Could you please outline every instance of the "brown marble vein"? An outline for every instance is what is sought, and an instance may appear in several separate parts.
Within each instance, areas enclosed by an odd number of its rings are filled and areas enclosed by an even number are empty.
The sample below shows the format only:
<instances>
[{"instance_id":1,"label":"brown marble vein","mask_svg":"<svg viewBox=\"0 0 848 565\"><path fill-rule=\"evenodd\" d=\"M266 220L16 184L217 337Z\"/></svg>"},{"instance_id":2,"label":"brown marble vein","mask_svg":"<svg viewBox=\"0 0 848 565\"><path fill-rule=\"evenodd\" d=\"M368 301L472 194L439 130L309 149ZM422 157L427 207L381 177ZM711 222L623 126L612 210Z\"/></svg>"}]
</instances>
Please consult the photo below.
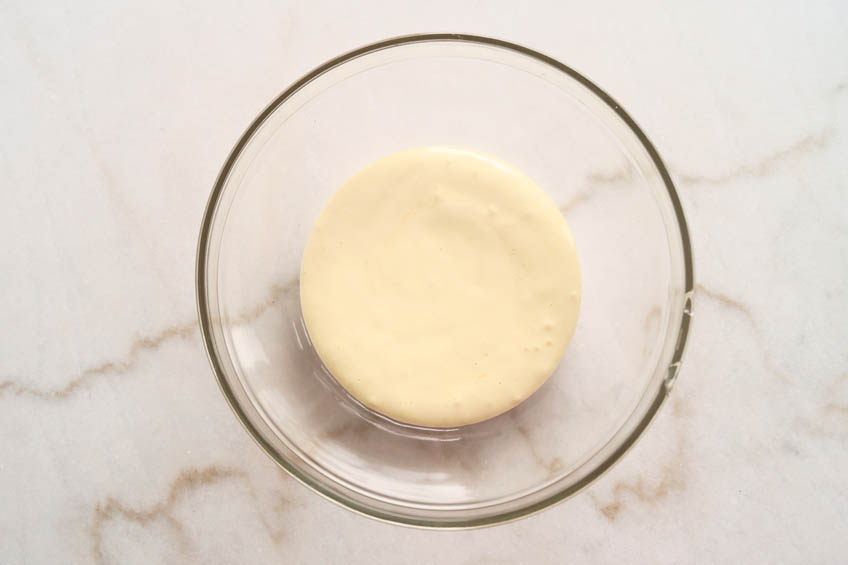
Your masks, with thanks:
<instances>
[{"instance_id":1,"label":"brown marble vein","mask_svg":"<svg viewBox=\"0 0 848 565\"><path fill-rule=\"evenodd\" d=\"M682 490L685 486L685 481L679 474L675 464L665 464L661 470L661 481L655 485L651 484L641 476L632 481L617 483L613 488L613 500L599 507L600 512L610 521L616 520L623 509L628 497L634 498L640 502L649 504L658 502L664 499L674 490ZM680 458L682 452L679 448L676 458Z\"/></svg>"},{"instance_id":2,"label":"brown marble vein","mask_svg":"<svg viewBox=\"0 0 848 565\"><path fill-rule=\"evenodd\" d=\"M739 313L745 318L752 329L755 340L760 350L763 366L774 376L784 381L789 381L791 377L775 366L767 352L764 342L764 337L757 321L749 307L740 301L721 293L709 289L701 284L697 284L696 287L697 292L717 302L725 307L733 310Z\"/></svg>"},{"instance_id":3,"label":"brown marble vein","mask_svg":"<svg viewBox=\"0 0 848 565\"><path fill-rule=\"evenodd\" d=\"M592 173L587 176L590 185L607 184L611 184L621 182L628 182L634 179L634 170L631 166L627 166L614 171L610 173L598 172Z\"/></svg>"},{"instance_id":4,"label":"brown marble vein","mask_svg":"<svg viewBox=\"0 0 848 565\"><path fill-rule=\"evenodd\" d=\"M848 416L848 404L844 404L833 402L827 402L824 406L824 411L832 412Z\"/></svg>"},{"instance_id":5,"label":"brown marble vein","mask_svg":"<svg viewBox=\"0 0 848 565\"><path fill-rule=\"evenodd\" d=\"M274 545L279 545L285 538L285 531L281 528L275 528L263 514L259 512L259 518L266 532ZM292 505L291 501L286 497L278 493L274 495L274 504L270 507L276 518L280 519L284 514ZM256 495L251 488L251 497L258 502Z\"/></svg>"},{"instance_id":6,"label":"brown marble vein","mask_svg":"<svg viewBox=\"0 0 848 565\"><path fill-rule=\"evenodd\" d=\"M714 175L691 173L680 171L675 173L674 177L680 184L693 185L718 185L742 178L760 178L772 174L783 163L802 155L809 154L829 146L836 132L835 128L829 128L804 136L795 142L763 157L752 163L743 164L724 173ZM586 185L582 188L567 202L560 206L560 210L564 215L591 200L601 186L633 181L635 171L630 165L611 172L597 172L589 174L586 179ZM838 91L846 84L841 84L834 88Z\"/></svg>"},{"instance_id":7,"label":"brown marble vein","mask_svg":"<svg viewBox=\"0 0 848 565\"><path fill-rule=\"evenodd\" d=\"M724 305L741 313L745 316L752 325L756 324L754 317L748 307L741 302L724 294L709 289L701 284L696 284L696 290L701 293Z\"/></svg>"},{"instance_id":8,"label":"brown marble vein","mask_svg":"<svg viewBox=\"0 0 848 565\"><path fill-rule=\"evenodd\" d=\"M528 429L520 423L513 410L508 413L515 425L515 428L518 433L525 441L528 449L532 458L537 465L547 471L547 476L549 479L554 477L557 473L563 469L564 465L560 457L554 456L549 459L543 456L534 439Z\"/></svg>"},{"instance_id":9,"label":"brown marble vein","mask_svg":"<svg viewBox=\"0 0 848 565\"><path fill-rule=\"evenodd\" d=\"M154 334L147 336L143 336L133 341L126 356L101 363L84 369L80 372L67 380L66 384L59 388L53 389L43 389L27 385L10 379L0 382L0 395L28 396L42 399L57 400L66 398L86 387L94 380L109 375L122 375L135 367L143 354L158 350L164 343L180 339L187 339L197 331L197 323L193 321L170 326Z\"/></svg>"},{"instance_id":10,"label":"brown marble vein","mask_svg":"<svg viewBox=\"0 0 848 565\"><path fill-rule=\"evenodd\" d=\"M199 488L215 484L225 480L244 476L244 471L217 467L208 467L203 469L191 469L181 472L171 484L167 494L164 499L145 509L138 509L125 505L111 496L95 506L90 532L91 550L95 560L99 563L105 562L103 551L103 527L107 522L117 519L123 519L145 525L158 520L165 520L180 538L183 548L187 543L183 525L171 514L176 503L187 494Z\"/></svg>"},{"instance_id":11,"label":"brown marble vein","mask_svg":"<svg viewBox=\"0 0 848 565\"><path fill-rule=\"evenodd\" d=\"M337 440L344 436L348 436L356 440L362 440L371 428L370 424L363 420L358 418L345 419L346 420L327 429L320 431L318 435L319 439L330 440Z\"/></svg>"},{"instance_id":12,"label":"brown marble vein","mask_svg":"<svg viewBox=\"0 0 848 565\"><path fill-rule=\"evenodd\" d=\"M608 173L600 172L590 173L586 178L586 183L570 200L559 207L561 213L566 214L589 201L597 194L597 189L602 186L631 181L633 178L634 172L633 168L628 166Z\"/></svg>"},{"instance_id":13,"label":"brown marble vein","mask_svg":"<svg viewBox=\"0 0 848 565\"><path fill-rule=\"evenodd\" d=\"M299 277L295 277L284 284L273 284L270 289L268 295L265 299L230 318L225 318L226 322L232 325L237 326L244 325L253 322L270 309L278 304L281 299L292 291L298 288L299 281Z\"/></svg>"},{"instance_id":14,"label":"brown marble vein","mask_svg":"<svg viewBox=\"0 0 848 565\"><path fill-rule=\"evenodd\" d=\"M128 353L124 357L111 360L86 368L67 380L65 385L55 389L43 389L25 384L12 379L0 380L0 395L25 396L46 400L59 400L69 397L90 385L92 381L106 376L121 375L135 368L143 355L157 351L165 343L180 339L188 339L197 332L198 323L193 320L166 327L155 334L139 337L131 343ZM266 299L240 313L228 322L233 325L244 325L257 319L266 311L278 303L282 297L296 288L299 279L296 278L285 284L272 286Z\"/></svg>"},{"instance_id":15,"label":"brown marble vein","mask_svg":"<svg viewBox=\"0 0 848 565\"><path fill-rule=\"evenodd\" d=\"M802 155L808 154L825 148L830 145L836 131L833 127L822 131L804 136L795 142L785 147L763 157L753 163L741 165L724 173L714 175L677 172L674 176L681 184L694 185L717 185L744 178L760 178L771 174L783 163Z\"/></svg>"},{"instance_id":16,"label":"brown marble vein","mask_svg":"<svg viewBox=\"0 0 848 565\"><path fill-rule=\"evenodd\" d=\"M239 469L215 466L198 469L188 469L180 472L170 485L167 493L163 499L144 509L133 508L111 497L95 506L89 532L91 550L96 562L101 563L105 562L103 547L103 528L109 521L121 519L133 522L145 526L157 521L165 521L179 537L180 548L184 550L190 545L184 526L173 514L175 506L189 494L199 489L215 485L228 480L236 480L244 483L255 506L260 506L260 500L256 493L246 472ZM262 512L258 512L258 518L273 544L279 545L285 537L285 532L279 528L275 528ZM273 493L273 503L270 508L275 518L279 519L291 505L291 501L280 493ZM281 477L288 478L282 471Z\"/></svg>"},{"instance_id":17,"label":"brown marble vein","mask_svg":"<svg viewBox=\"0 0 848 565\"><path fill-rule=\"evenodd\" d=\"M844 427L840 425L831 430L827 424L833 421L827 419L848 415L848 404L839 403L833 398L848 377L848 372L837 375L831 384L825 387L821 400L817 402L818 420L800 416L794 421L809 434L818 437L829 437L839 439L847 437L844 433ZM746 319L752 330L761 355L763 366L769 373L783 381L791 381L790 376L776 367L767 352L764 343L764 337L755 317L748 307L743 302L698 284L696 286L698 293L704 295L728 308L738 312Z\"/></svg>"},{"instance_id":18,"label":"brown marble vein","mask_svg":"<svg viewBox=\"0 0 848 565\"><path fill-rule=\"evenodd\" d=\"M814 413L810 414L798 415L794 421L796 426L804 431L810 436L835 440L842 442L848 440L848 402L843 402L846 395L845 385L848 380L848 372L841 372L823 386L817 388L817 393L818 402Z\"/></svg>"},{"instance_id":19,"label":"brown marble vein","mask_svg":"<svg viewBox=\"0 0 848 565\"><path fill-rule=\"evenodd\" d=\"M636 501L643 504L658 504L668 497L671 493L685 489L688 469L686 442L682 426L677 425L678 434L675 449L671 460L660 467L659 481L649 481L640 475L633 479L616 482L612 488L612 500L608 502L602 502L594 493L590 493L592 499L600 513L610 521L615 521L626 507L629 501ZM675 420L680 420L684 415L683 403L677 395L672 402L672 415Z\"/></svg>"}]
</instances>

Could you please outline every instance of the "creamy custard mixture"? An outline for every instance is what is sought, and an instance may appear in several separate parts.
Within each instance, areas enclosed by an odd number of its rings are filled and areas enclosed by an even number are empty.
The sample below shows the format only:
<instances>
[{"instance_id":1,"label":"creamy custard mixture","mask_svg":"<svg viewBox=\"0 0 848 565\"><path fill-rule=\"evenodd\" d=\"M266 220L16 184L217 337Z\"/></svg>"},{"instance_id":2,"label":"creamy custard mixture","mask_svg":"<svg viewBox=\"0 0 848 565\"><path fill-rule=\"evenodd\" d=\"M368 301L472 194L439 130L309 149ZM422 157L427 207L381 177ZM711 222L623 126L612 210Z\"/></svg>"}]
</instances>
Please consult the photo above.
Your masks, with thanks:
<instances>
[{"instance_id":1,"label":"creamy custard mixture","mask_svg":"<svg viewBox=\"0 0 848 565\"><path fill-rule=\"evenodd\" d=\"M333 195L313 226L303 257L300 290L303 315L311 341L328 370L356 398L370 408L401 422L430 427L452 427L478 422L503 413L529 397L554 371L575 329L580 301L580 271L573 237L557 207L534 182L511 166L485 155L458 148L430 147L401 152L379 160L354 175Z\"/></svg>"}]
</instances>

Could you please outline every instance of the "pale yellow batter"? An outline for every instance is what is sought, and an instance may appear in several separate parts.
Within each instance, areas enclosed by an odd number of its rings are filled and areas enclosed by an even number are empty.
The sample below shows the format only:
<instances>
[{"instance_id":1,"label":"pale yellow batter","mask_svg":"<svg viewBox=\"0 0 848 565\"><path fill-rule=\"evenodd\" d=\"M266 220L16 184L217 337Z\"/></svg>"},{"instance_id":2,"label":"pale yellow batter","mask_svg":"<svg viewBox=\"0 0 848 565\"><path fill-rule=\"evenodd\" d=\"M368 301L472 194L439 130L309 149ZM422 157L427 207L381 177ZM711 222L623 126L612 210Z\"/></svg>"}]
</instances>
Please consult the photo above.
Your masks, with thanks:
<instances>
[{"instance_id":1,"label":"pale yellow batter","mask_svg":"<svg viewBox=\"0 0 848 565\"><path fill-rule=\"evenodd\" d=\"M522 173L490 157L462 149L435 147L406 151L383 158L354 175L333 195L315 223L303 256L300 291L303 316L313 345L331 374L361 403L396 420L421 426L450 427L478 422L497 415L520 403L538 389L555 369L575 328L580 300L579 264L572 236L557 207L541 189Z\"/></svg>"}]
</instances>

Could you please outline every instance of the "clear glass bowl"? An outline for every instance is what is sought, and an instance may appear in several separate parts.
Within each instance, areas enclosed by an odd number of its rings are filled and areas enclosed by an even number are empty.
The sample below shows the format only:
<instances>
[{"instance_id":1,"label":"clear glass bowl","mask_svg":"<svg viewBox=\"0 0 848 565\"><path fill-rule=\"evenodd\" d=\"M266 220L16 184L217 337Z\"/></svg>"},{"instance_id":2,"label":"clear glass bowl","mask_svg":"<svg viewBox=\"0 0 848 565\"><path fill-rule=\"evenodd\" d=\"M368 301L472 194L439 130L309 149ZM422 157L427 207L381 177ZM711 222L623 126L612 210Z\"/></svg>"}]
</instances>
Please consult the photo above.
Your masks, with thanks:
<instances>
[{"instance_id":1,"label":"clear glass bowl","mask_svg":"<svg viewBox=\"0 0 848 565\"><path fill-rule=\"evenodd\" d=\"M347 53L317 68L290 87L256 118L233 149L214 187L202 222L197 261L197 291L200 323L207 352L223 393L246 429L274 461L311 488L348 508L382 520L429 527L473 527L511 520L541 510L578 492L615 463L644 431L670 391L676 377L689 326L693 289L692 259L685 220L669 174L650 142L618 103L576 71L540 53L502 41L468 35L434 34L393 38ZM577 330L557 370L533 397L508 413L482 423L454 429L426 429L399 424L370 411L350 397L325 370L309 342L300 312L298 278L301 256L310 228L329 196L353 173L380 157L408 148L429 145L461 146L498 157L528 174L559 203L577 242L582 270L583 296Z\"/></svg>"}]
</instances>

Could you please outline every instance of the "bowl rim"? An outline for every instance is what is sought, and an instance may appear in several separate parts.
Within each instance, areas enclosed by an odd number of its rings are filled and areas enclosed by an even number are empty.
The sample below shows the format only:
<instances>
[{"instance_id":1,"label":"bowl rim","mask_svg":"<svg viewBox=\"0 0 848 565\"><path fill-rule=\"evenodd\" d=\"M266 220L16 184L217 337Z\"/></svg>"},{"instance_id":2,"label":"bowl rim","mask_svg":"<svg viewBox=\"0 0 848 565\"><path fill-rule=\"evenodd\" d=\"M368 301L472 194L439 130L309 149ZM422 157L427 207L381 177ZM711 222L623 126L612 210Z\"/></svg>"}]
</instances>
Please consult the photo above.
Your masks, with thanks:
<instances>
[{"instance_id":1,"label":"bowl rim","mask_svg":"<svg viewBox=\"0 0 848 565\"><path fill-rule=\"evenodd\" d=\"M197 246L195 287L200 331L206 353L222 393L243 427L266 454L295 479L330 501L359 514L384 522L428 529L464 529L485 527L514 521L540 512L579 493L612 468L640 439L657 414L675 383L690 329L694 294L694 271L690 235L680 200L668 170L651 142L622 106L603 90L576 70L553 58L518 44L485 36L456 33L421 33L394 37L369 44L342 54L320 65L293 83L272 101L249 125L230 152L218 175L204 210ZM389 48L427 42L448 42L469 43L503 49L533 58L574 79L604 102L629 128L644 148L660 175L671 203L681 237L683 264L684 292L676 342L669 365L668 375L651 402L644 416L620 445L583 478L542 500L524 507L484 517L450 521L428 518L414 518L381 511L340 495L304 474L271 446L250 421L233 393L217 355L211 329L210 314L207 308L207 257L213 220L227 180L237 158L259 128L274 111L310 82L329 71L356 58Z\"/></svg>"}]
</instances>

